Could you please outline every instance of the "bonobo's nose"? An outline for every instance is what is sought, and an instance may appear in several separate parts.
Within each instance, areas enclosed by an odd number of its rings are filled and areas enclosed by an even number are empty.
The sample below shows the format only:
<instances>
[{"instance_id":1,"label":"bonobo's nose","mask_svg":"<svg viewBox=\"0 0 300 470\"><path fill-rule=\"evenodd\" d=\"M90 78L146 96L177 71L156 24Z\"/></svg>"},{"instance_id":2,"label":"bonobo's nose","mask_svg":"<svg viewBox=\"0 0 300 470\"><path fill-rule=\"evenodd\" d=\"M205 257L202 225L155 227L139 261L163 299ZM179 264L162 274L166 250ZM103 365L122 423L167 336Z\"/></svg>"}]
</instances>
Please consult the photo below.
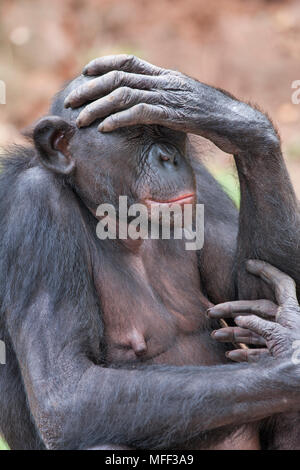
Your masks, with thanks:
<instances>
[{"instance_id":1,"label":"bonobo's nose","mask_svg":"<svg viewBox=\"0 0 300 470\"><path fill-rule=\"evenodd\" d=\"M180 162L180 154L176 148L171 145L163 144L156 144L151 147L149 158L150 162L161 165L164 167L176 167Z\"/></svg>"}]
</instances>

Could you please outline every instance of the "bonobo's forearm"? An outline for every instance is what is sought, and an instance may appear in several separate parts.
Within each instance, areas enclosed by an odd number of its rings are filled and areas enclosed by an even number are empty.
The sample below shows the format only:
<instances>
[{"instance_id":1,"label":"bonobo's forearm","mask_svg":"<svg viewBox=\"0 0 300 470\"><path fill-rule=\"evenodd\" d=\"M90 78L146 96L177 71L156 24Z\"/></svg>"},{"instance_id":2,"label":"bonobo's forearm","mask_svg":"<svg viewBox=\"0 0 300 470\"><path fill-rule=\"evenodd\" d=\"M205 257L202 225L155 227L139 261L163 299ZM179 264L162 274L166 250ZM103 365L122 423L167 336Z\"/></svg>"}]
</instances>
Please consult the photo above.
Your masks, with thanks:
<instances>
[{"instance_id":1,"label":"bonobo's forearm","mask_svg":"<svg viewBox=\"0 0 300 470\"><path fill-rule=\"evenodd\" d=\"M266 141L264 152L258 148L254 148L235 156L236 165L238 170L241 190L241 205L240 209L237 262L242 266L245 259L255 258L267 261L291 276L295 281L298 287L298 293L300 286L300 251L299 247L300 219L299 203L296 198L280 149L279 141L276 145L271 145ZM245 299L248 294L246 286L249 282L249 276L241 268L239 292Z\"/></svg>"},{"instance_id":2,"label":"bonobo's forearm","mask_svg":"<svg viewBox=\"0 0 300 470\"><path fill-rule=\"evenodd\" d=\"M63 437L63 442L59 443L63 448L86 448L100 444L113 443L127 445L137 448L166 448L181 442L184 436L185 441L206 431L227 425L236 425L266 417L272 414L300 408L300 399L297 390L299 379L294 380L288 366L280 366L272 362L259 366L229 365L203 368L191 367L184 368L159 366L148 370L136 370L104 369L94 365L86 371L77 388L74 409L66 409L65 421L68 425Z\"/></svg>"},{"instance_id":3,"label":"bonobo's forearm","mask_svg":"<svg viewBox=\"0 0 300 470\"><path fill-rule=\"evenodd\" d=\"M279 138L270 120L262 113L248 105L238 101L225 93L200 83L200 92L201 112L200 117L196 119L199 129L205 129L201 133L225 150L234 153L241 187L241 202L239 224L237 263L240 269L239 280L239 296L246 299L263 294L259 285L252 276L247 275L242 267L246 259L255 258L267 261L290 275L300 287L300 251L299 247L300 217L299 204L296 198L281 151ZM257 284L257 291L254 295L253 284Z\"/></svg>"}]
</instances>

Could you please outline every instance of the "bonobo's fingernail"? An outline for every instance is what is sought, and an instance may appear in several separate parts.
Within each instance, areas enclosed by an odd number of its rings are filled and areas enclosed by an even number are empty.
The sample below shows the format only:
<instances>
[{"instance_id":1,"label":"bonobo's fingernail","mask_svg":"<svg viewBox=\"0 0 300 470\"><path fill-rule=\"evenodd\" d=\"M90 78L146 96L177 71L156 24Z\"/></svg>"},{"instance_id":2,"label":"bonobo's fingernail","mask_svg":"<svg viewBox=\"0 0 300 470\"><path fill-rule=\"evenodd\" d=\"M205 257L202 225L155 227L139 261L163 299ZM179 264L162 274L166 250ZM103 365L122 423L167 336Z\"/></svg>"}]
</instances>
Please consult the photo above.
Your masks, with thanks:
<instances>
[{"instance_id":1,"label":"bonobo's fingernail","mask_svg":"<svg viewBox=\"0 0 300 470\"><path fill-rule=\"evenodd\" d=\"M243 317L244 316L240 315L236 317L235 318L235 322L239 322L242 321Z\"/></svg>"},{"instance_id":2,"label":"bonobo's fingernail","mask_svg":"<svg viewBox=\"0 0 300 470\"><path fill-rule=\"evenodd\" d=\"M208 309L206 313L209 318L214 317L214 316L219 314L219 310L215 307L211 307L213 308Z\"/></svg>"},{"instance_id":3,"label":"bonobo's fingernail","mask_svg":"<svg viewBox=\"0 0 300 470\"><path fill-rule=\"evenodd\" d=\"M64 102L64 106L65 108L69 108L71 106L69 101L67 98Z\"/></svg>"},{"instance_id":4,"label":"bonobo's fingernail","mask_svg":"<svg viewBox=\"0 0 300 470\"><path fill-rule=\"evenodd\" d=\"M80 128L82 124L82 123L81 119L77 118L76 121L77 128L78 126Z\"/></svg>"},{"instance_id":5,"label":"bonobo's fingernail","mask_svg":"<svg viewBox=\"0 0 300 470\"><path fill-rule=\"evenodd\" d=\"M101 124L98 126L98 131L103 132L105 132L105 126Z\"/></svg>"},{"instance_id":6,"label":"bonobo's fingernail","mask_svg":"<svg viewBox=\"0 0 300 470\"><path fill-rule=\"evenodd\" d=\"M221 329L220 330L216 330L211 333L211 335L214 339L219 340L226 339L228 336L226 332Z\"/></svg>"},{"instance_id":7,"label":"bonobo's fingernail","mask_svg":"<svg viewBox=\"0 0 300 470\"><path fill-rule=\"evenodd\" d=\"M227 351L225 354L225 356L231 360L236 361L240 358L240 353L238 351L232 350L234 351Z\"/></svg>"},{"instance_id":8,"label":"bonobo's fingernail","mask_svg":"<svg viewBox=\"0 0 300 470\"><path fill-rule=\"evenodd\" d=\"M88 68L89 67L85 66L82 71L83 76L84 75L87 75L88 73Z\"/></svg>"}]
</instances>

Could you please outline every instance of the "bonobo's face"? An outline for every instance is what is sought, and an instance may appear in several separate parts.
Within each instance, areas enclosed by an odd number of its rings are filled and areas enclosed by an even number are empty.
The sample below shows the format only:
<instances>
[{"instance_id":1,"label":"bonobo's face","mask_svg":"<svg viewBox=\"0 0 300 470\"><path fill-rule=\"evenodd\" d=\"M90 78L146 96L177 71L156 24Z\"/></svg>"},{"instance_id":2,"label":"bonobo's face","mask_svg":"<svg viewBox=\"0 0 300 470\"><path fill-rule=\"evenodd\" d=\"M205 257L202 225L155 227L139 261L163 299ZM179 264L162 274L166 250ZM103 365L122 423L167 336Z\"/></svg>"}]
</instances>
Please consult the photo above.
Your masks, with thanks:
<instances>
[{"instance_id":1,"label":"bonobo's face","mask_svg":"<svg viewBox=\"0 0 300 470\"><path fill-rule=\"evenodd\" d=\"M121 194L128 196L130 203L141 202L148 204L159 202L169 202L183 198L190 198L194 191L194 183L192 170L186 158L186 139L185 135L165 128L151 127L128 128L104 134L97 131L97 125L90 128L78 130L70 142L69 149L76 163L76 170L73 177L76 186L81 194L96 205L105 202L117 203L118 198Z\"/></svg>"},{"instance_id":2,"label":"bonobo's face","mask_svg":"<svg viewBox=\"0 0 300 470\"><path fill-rule=\"evenodd\" d=\"M143 126L119 129L110 133L102 133L97 130L99 122L95 122L92 126L80 129L76 127L75 121L81 109L64 109L61 103L65 95L89 78L81 76L68 85L62 96L58 97L51 110L66 122L66 126L62 126L58 117L52 123L54 130L49 137L53 157L48 148L48 153L56 165L51 170L70 174L70 178L81 198L92 210L102 203L109 202L116 205L120 195L127 195L130 203L144 203L148 205L160 203L190 203L194 200L195 186L194 175L186 154L186 134L158 126ZM51 124L48 120L45 125L39 123L37 127L42 126L35 133L37 147L41 146L39 141ZM42 158L42 163L49 167L49 155L46 160Z\"/></svg>"}]
</instances>

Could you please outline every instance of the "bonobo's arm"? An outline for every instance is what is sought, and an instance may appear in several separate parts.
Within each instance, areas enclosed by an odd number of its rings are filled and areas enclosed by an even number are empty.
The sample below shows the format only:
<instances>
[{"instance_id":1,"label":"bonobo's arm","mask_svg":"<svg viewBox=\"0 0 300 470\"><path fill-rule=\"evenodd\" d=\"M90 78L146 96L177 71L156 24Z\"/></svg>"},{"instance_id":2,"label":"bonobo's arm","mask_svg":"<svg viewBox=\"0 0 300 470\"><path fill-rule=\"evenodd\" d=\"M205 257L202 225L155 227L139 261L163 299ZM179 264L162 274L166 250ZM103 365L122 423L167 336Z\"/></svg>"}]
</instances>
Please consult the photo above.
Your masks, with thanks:
<instances>
[{"instance_id":1,"label":"bonobo's arm","mask_svg":"<svg viewBox=\"0 0 300 470\"><path fill-rule=\"evenodd\" d=\"M104 119L99 126L99 130L106 132L125 126L141 124L158 124L178 130L200 135L209 139L226 152L234 154L241 187L241 202L237 253L236 260L238 297L248 299L271 295L262 283L247 274L244 265L245 259L256 258L268 261L291 276L300 286L300 258L299 241L300 225L299 208L281 152L279 138L271 122L264 114L245 103L239 101L227 93L199 82L178 72L161 69L132 56L119 55L103 57L95 60L86 66L84 72L88 75L102 75L73 91L67 98L64 105L76 107L88 101L96 100L86 106L79 115L77 122L79 126L85 126L99 118Z\"/></svg>"},{"instance_id":2,"label":"bonobo's arm","mask_svg":"<svg viewBox=\"0 0 300 470\"><path fill-rule=\"evenodd\" d=\"M18 316L12 311L8 314L7 325L20 366L31 412L43 440L48 448L87 448L106 443L127 445L139 448L167 448L209 430L228 425L236 425L255 420L277 413L300 408L299 389L299 377L297 367L288 360L244 367L240 364L212 367L147 367L143 370L132 370L105 368L95 364L91 359L96 342L92 337L91 326L91 317L98 314L96 307L86 298L87 310L81 312L80 318L74 314L77 308L68 301L54 311L50 296L40 293L25 312Z\"/></svg>"}]
</instances>

